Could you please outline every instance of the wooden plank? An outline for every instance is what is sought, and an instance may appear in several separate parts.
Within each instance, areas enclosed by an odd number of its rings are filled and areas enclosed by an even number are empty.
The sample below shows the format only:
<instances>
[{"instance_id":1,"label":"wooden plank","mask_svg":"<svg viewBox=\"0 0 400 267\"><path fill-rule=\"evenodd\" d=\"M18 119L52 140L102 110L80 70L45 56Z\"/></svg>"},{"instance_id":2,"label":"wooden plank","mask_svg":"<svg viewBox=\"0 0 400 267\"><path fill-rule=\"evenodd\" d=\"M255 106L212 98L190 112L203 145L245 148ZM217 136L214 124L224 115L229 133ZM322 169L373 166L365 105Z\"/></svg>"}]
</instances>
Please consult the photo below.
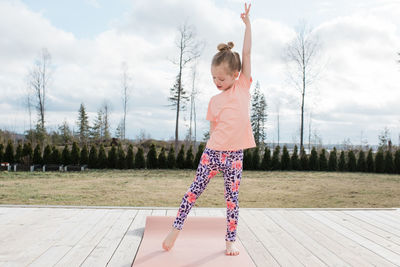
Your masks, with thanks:
<instances>
[{"instance_id":1,"label":"wooden plank","mask_svg":"<svg viewBox=\"0 0 400 267\"><path fill-rule=\"evenodd\" d=\"M0 235L1 235L3 240L11 240L17 237L16 234L21 233L28 233L32 227L40 226L45 220L49 216L47 210L38 208L31 209L23 210L18 208L18 212L14 218L11 216L4 226L1 227Z\"/></svg>"},{"instance_id":2,"label":"wooden plank","mask_svg":"<svg viewBox=\"0 0 400 267\"><path fill-rule=\"evenodd\" d=\"M30 263L48 249L52 242L60 237L71 225L74 226L72 218L81 210L58 210L58 212L53 213L51 209L46 212L52 214L54 218L48 218L43 221L41 225L32 225L29 229L13 232L13 239L6 239L0 238L0 260L4 257L7 259L9 264L13 263L24 266Z\"/></svg>"},{"instance_id":3,"label":"wooden plank","mask_svg":"<svg viewBox=\"0 0 400 267\"><path fill-rule=\"evenodd\" d=\"M109 216L110 210L90 209L83 209L81 214L78 214L81 216L75 216L75 218L78 222L75 227L70 230L67 234L61 237L54 242L48 250L46 250L36 262L43 262L42 258L49 261L45 266L49 265L56 266L60 266L60 262L62 261L64 256L68 255L69 251L73 249L75 245L86 236L92 229L97 224Z\"/></svg>"},{"instance_id":4,"label":"wooden plank","mask_svg":"<svg viewBox=\"0 0 400 267\"><path fill-rule=\"evenodd\" d=\"M176 217L178 212L178 208L173 208L175 209L167 209L166 212L166 216L172 216Z\"/></svg>"},{"instance_id":5,"label":"wooden plank","mask_svg":"<svg viewBox=\"0 0 400 267\"><path fill-rule=\"evenodd\" d=\"M226 217L226 213L225 215L223 211L222 213L222 209L218 208L211 208L210 207L209 212L212 216L219 217Z\"/></svg>"},{"instance_id":6,"label":"wooden plank","mask_svg":"<svg viewBox=\"0 0 400 267\"><path fill-rule=\"evenodd\" d=\"M242 212L239 208L239 217L237 231L237 237L242 243L250 257L251 257L254 263L259 267L280 266L276 260L272 256L261 241L260 241L258 237L258 233L253 230L255 229L251 226L254 224L252 217L246 216L242 216ZM226 214L220 209L220 213L226 217Z\"/></svg>"},{"instance_id":7,"label":"wooden plank","mask_svg":"<svg viewBox=\"0 0 400 267\"><path fill-rule=\"evenodd\" d=\"M166 214L166 210L157 209L153 209L152 212L152 214L150 215L154 216L152 215L157 216L165 216Z\"/></svg>"},{"instance_id":8,"label":"wooden plank","mask_svg":"<svg viewBox=\"0 0 400 267\"><path fill-rule=\"evenodd\" d=\"M396 222L396 223L400 223L400 213L395 211L389 211L391 212L386 212L380 213L385 217L390 218Z\"/></svg>"},{"instance_id":9,"label":"wooden plank","mask_svg":"<svg viewBox=\"0 0 400 267\"><path fill-rule=\"evenodd\" d=\"M400 232L400 216L398 216L398 218L388 215L388 213L393 213L395 212L382 211L378 211L370 212L366 213L362 211L360 211L358 212L364 214L370 218L374 221L378 221L387 225L391 228L397 233Z\"/></svg>"},{"instance_id":10,"label":"wooden plank","mask_svg":"<svg viewBox=\"0 0 400 267\"><path fill-rule=\"evenodd\" d=\"M266 226L264 221L256 214L252 213L252 210L247 210L241 209L239 216L245 220L248 224L249 228L255 233L267 252L269 253L271 257L264 252L264 254L267 260L271 260L271 262L265 262L269 265L276 264L287 266L298 266L302 264L286 250L285 246L280 243L268 229L268 223ZM238 226L240 223L238 221ZM274 259L272 262L272 258Z\"/></svg>"},{"instance_id":11,"label":"wooden plank","mask_svg":"<svg viewBox=\"0 0 400 267\"><path fill-rule=\"evenodd\" d=\"M89 228L87 228L87 232L83 235L63 257L57 264L61 266L79 266L82 264L93 249L110 230L113 224L120 218L122 214L122 210L108 210L105 216L94 225Z\"/></svg>"},{"instance_id":12,"label":"wooden plank","mask_svg":"<svg viewBox=\"0 0 400 267\"><path fill-rule=\"evenodd\" d=\"M125 266L131 266L133 262L139 247L141 241L143 236L145 225L147 215L151 215L152 210L139 210L135 217L132 221L127 232L126 232L118 246L107 265L107 266L111 267L116 266L116 267ZM161 246L161 241L160 242L160 248Z\"/></svg>"},{"instance_id":13,"label":"wooden plank","mask_svg":"<svg viewBox=\"0 0 400 267\"><path fill-rule=\"evenodd\" d=\"M31 214L35 212L35 209L33 208L22 209L16 208L2 207L0 210L0 235L3 230L3 226L11 224L13 224L17 221L20 221L21 218L27 217Z\"/></svg>"},{"instance_id":14,"label":"wooden plank","mask_svg":"<svg viewBox=\"0 0 400 267\"><path fill-rule=\"evenodd\" d=\"M376 234L380 235L381 237L391 241L397 244L398 245L400 245L400 231L397 231L392 228L388 227L385 223L375 222L371 223L371 218L367 216L365 216L358 212L352 211L354 212L341 212L340 217L349 221L357 225L359 225L365 229Z\"/></svg>"},{"instance_id":15,"label":"wooden plank","mask_svg":"<svg viewBox=\"0 0 400 267\"><path fill-rule=\"evenodd\" d=\"M128 230L131 223L137 214L139 210L122 210L122 214L114 224L113 224L111 229L107 233L93 249L84 261L80 266L106 266L109 261L111 260L112 256L118 247L122 240L122 239Z\"/></svg>"},{"instance_id":16,"label":"wooden plank","mask_svg":"<svg viewBox=\"0 0 400 267\"><path fill-rule=\"evenodd\" d=\"M301 220L297 215L300 211L288 211L280 210L270 211L261 211L261 213L265 215L265 220L271 220L268 225L281 242L293 255L295 257L306 266L318 266L325 265L344 266L348 264L347 262L343 260L334 253L322 245L315 238L311 238L311 236L315 236L316 231L303 227L309 225L309 222ZM310 231L308 233L304 232L308 230Z\"/></svg>"},{"instance_id":17,"label":"wooden plank","mask_svg":"<svg viewBox=\"0 0 400 267\"><path fill-rule=\"evenodd\" d=\"M196 216L201 216L208 217L212 216L207 208L197 208L196 211Z\"/></svg>"},{"instance_id":18,"label":"wooden plank","mask_svg":"<svg viewBox=\"0 0 400 267\"><path fill-rule=\"evenodd\" d=\"M398 229L392 228L389 224L388 226L385 220L380 220L373 216L373 214L366 213L359 211L355 211L351 213L352 216L364 221L379 228L395 235L400 236L400 231L396 230Z\"/></svg>"},{"instance_id":19,"label":"wooden plank","mask_svg":"<svg viewBox=\"0 0 400 267\"><path fill-rule=\"evenodd\" d=\"M343 220L339 220L330 214L329 213L335 211L321 211L317 212L313 211L303 211L306 213L324 223L333 229L358 243L361 246L363 246L373 251L378 255L387 260L393 264L400 264L400 259L399 255L377 243L371 240L367 237L360 235L360 233L364 234L371 237L372 233L366 233L368 232L353 225L348 224Z\"/></svg>"},{"instance_id":20,"label":"wooden plank","mask_svg":"<svg viewBox=\"0 0 400 267\"><path fill-rule=\"evenodd\" d=\"M378 261L375 254L369 250L362 247L352 240L340 234L323 223L306 214L302 210L292 211L283 210L276 212L276 217L280 215L286 219L286 221L293 225L293 229L290 230L295 237L304 240L303 245L306 247L326 264L329 265L335 265L329 256L333 254L344 262L336 265L365 266L369 266L373 263L379 263L378 266L392 266L390 263L378 257ZM321 211L313 211L317 213Z\"/></svg>"},{"instance_id":21,"label":"wooden plank","mask_svg":"<svg viewBox=\"0 0 400 267\"><path fill-rule=\"evenodd\" d=\"M23 243L19 252L13 260L17 261L20 264L24 265L28 264L32 262L42 254L45 253L44 250L48 249L49 243L41 244L38 246L34 246L34 249L26 249L38 242L38 240L41 240L42 236L45 236L44 243L48 232L47 228L49 228L47 222L52 221L49 219L45 219L43 225L39 228L31 228L28 232L24 234L22 239ZM77 226L82 223L82 217L76 218L79 223ZM40 209L45 212L51 213L51 210ZM57 236L57 243L59 240L60 236ZM59 212L63 212L60 209ZM73 229L69 233L75 230ZM57 260L56 258L52 261ZM64 235L67 237L69 235ZM63 224L66 225L68 224Z\"/></svg>"}]
</instances>

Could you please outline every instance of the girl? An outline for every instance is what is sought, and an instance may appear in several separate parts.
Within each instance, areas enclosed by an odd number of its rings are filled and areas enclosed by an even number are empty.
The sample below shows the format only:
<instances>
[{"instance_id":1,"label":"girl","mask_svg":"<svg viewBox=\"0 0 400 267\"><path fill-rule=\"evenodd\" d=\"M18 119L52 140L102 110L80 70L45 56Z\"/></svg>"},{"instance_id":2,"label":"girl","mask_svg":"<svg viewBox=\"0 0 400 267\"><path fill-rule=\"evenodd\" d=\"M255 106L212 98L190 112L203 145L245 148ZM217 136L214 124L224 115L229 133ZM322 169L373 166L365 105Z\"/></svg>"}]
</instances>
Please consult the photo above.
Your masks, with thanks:
<instances>
[{"instance_id":1,"label":"girl","mask_svg":"<svg viewBox=\"0 0 400 267\"><path fill-rule=\"evenodd\" d=\"M212 58L211 71L214 83L221 92L210 99L206 119L210 121L210 137L203 152L194 180L188 191L185 193L172 228L170 232L163 242L162 247L166 250L170 250L173 246L179 232L182 228L187 215L197 199L205 189L211 178L221 171L224 177L225 191L225 196L227 203L227 231L225 236L226 246L226 255L238 255L239 251L235 244L239 213L238 191L242 173L243 149L256 146L249 118L250 86L252 82L250 58L251 50L251 28L249 18L250 5L245 4L245 12L240 15L245 25L244 41L242 55L242 64L238 53L230 51L235 46L232 42L218 45L219 52Z\"/></svg>"}]
</instances>

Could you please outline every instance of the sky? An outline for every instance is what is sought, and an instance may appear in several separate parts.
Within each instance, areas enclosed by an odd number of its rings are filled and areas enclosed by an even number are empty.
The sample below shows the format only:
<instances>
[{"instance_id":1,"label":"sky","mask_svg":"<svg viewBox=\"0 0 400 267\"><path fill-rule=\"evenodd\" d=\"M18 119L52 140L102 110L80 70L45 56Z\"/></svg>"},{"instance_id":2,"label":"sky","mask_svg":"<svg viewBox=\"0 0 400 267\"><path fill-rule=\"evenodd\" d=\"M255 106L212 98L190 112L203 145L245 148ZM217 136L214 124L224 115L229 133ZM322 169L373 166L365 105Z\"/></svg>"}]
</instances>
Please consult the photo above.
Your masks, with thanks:
<instances>
[{"instance_id":1,"label":"sky","mask_svg":"<svg viewBox=\"0 0 400 267\"><path fill-rule=\"evenodd\" d=\"M244 9L244 0L133 0L79 0L62 1L40 0L0 0L0 93L0 129L22 133L29 129L29 116L26 104L28 74L43 47L51 54L51 76L46 97L46 128L55 131L65 120L75 130L80 104L84 103L92 125L103 102L107 102L111 108L111 130L113 134L123 116L122 93L122 63L126 62L129 77L130 98L128 104L126 138L135 139L142 133L157 140L174 140L176 114L167 101L179 68L171 62L179 57L175 43L178 36L178 28L186 21L195 28L196 39L205 45L197 64L196 90L197 140L201 140L210 123L205 119L209 99L220 92L213 83L210 71L211 60L219 43L233 41L235 45L233 49L241 54L245 27L239 16ZM378 136L387 128L393 143L398 146L400 139L400 68L398 52L400 52L400 0L359 0L347 1L307 0L303 1L287 0L277 1L253 0L250 13L252 32L252 94L258 81L267 103L266 142L278 142L278 116L280 143L299 143L301 91L290 80L284 58L285 47L295 38L299 23L305 20L320 44L313 66L319 75L307 89L305 100L304 143L308 143L309 129L311 124L311 140L320 140L323 144L342 143L375 145L379 143ZM188 108L180 114L179 139L183 139L187 132L190 117ZM187 66L183 75L184 86L189 93L192 88L191 66ZM31 118L36 121L36 113Z\"/></svg>"}]
</instances>

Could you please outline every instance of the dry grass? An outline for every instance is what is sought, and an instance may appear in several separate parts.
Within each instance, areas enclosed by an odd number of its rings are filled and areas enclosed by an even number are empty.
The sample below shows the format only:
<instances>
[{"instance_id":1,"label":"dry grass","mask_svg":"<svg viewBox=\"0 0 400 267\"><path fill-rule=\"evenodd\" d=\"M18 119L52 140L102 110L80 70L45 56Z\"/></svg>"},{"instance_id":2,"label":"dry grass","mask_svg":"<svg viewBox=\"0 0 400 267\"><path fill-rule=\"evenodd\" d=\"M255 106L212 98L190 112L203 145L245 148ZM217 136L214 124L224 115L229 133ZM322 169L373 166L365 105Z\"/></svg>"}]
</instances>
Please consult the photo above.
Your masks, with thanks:
<instances>
[{"instance_id":1,"label":"dry grass","mask_svg":"<svg viewBox=\"0 0 400 267\"><path fill-rule=\"evenodd\" d=\"M191 184L195 175L195 170L94 170L81 173L37 172L32 173L24 172L0 172L0 204L26 204L120 206L143 206L178 207L184 194ZM400 207L400 175L328 172L282 172L244 171L239 191L240 207L307 208L377 208ZM221 172L211 180L206 189L194 205L198 207L225 207L223 178Z\"/></svg>"}]
</instances>

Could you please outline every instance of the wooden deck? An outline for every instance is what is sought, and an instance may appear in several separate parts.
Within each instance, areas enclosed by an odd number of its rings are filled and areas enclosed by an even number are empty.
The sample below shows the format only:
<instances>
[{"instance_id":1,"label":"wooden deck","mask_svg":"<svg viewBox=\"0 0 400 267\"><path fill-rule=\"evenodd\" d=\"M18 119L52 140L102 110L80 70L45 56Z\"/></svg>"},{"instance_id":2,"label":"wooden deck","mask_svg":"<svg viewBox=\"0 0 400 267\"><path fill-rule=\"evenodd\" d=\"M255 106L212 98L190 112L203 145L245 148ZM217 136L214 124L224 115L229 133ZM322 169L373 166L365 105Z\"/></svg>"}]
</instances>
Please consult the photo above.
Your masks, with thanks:
<instances>
[{"instance_id":1,"label":"wooden deck","mask_svg":"<svg viewBox=\"0 0 400 267\"><path fill-rule=\"evenodd\" d=\"M400 209L256 209L240 208L237 237L242 243L257 266L400 266ZM91 207L0 205L0 266L122 266L129 267L134 259L143 234L146 215L176 216L177 208L137 207ZM200 208L194 207L188 216L225 216L226 209L216 208Z\"/></svg>"}]
</instances>

